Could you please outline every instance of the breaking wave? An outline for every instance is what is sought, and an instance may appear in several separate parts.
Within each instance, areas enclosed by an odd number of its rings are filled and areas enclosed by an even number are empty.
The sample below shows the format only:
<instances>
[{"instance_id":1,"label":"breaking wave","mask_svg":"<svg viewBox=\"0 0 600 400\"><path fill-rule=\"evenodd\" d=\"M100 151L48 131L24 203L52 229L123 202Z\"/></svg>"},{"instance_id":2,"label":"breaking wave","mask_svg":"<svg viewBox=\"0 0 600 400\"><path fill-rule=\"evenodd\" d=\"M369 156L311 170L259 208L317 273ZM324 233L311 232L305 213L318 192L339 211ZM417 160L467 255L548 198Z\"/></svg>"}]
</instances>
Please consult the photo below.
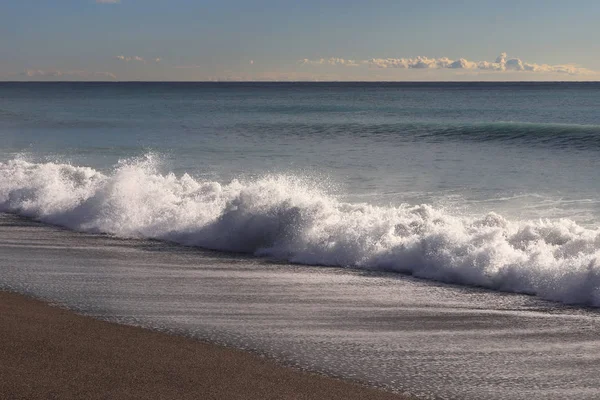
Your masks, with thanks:
<instances>
[{"instance_id":1,"label":"breaking wave","mask_svg":"<svg viewBox=\"0 0 600 400\"><path fill-rule=\"evenodd\" d=\"M153 238L212 249L250 253L303 264L351 267L402 272L423 278L513 292L533 294L546 299L568 303L600 306L600 230L585 228L570 220L508 220L493 212L481 217L455 215L428 205L387 207L341 202L310 182L293 176L272 175L249 181L234 181L227 184L196 179L188 175L161 174L152 155L142 159L121 162L106 174L90 168L58 163L34 163L16 159L0 164L0 212L10 212L81 231L109 233L121 237L138 237Z\"/></svg>"}]
</instances>

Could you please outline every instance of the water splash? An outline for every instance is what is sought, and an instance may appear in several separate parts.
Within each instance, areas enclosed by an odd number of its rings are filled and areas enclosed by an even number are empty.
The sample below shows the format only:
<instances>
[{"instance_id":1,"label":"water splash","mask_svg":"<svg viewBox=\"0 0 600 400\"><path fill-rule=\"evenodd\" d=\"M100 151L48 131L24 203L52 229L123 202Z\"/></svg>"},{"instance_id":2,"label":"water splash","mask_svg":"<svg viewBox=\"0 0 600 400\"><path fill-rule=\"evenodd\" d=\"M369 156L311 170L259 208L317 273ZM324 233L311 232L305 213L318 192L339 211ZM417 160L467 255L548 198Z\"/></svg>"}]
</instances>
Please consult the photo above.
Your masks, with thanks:
<instances>
[{"instance_id":1,"label":"water splash","mask_svg":"<svg viewBox=\"0 0 600 400\"><path fill-rule=\"evenodd\" d=\"M483 216L459 216L429 205L386 207L341 202L310 181L293 176L271 175L248 181L235 180L228 184L196 179L188 175L160 174L155 156L149 155L141 159L126 160L115 166L111 173L104 174L91 168L59 163L32 163L17 158L0 164L0 211L15 213L81 231L107 233L126 238L137 237L153 238L218 250L244 252L303 264L351 267L402 272L423 278L513 292L526 293L561 302L600 306L600 230L585 228L568 219L552 220L508 220L493 212Z\"/></svg>"}]
</instances>

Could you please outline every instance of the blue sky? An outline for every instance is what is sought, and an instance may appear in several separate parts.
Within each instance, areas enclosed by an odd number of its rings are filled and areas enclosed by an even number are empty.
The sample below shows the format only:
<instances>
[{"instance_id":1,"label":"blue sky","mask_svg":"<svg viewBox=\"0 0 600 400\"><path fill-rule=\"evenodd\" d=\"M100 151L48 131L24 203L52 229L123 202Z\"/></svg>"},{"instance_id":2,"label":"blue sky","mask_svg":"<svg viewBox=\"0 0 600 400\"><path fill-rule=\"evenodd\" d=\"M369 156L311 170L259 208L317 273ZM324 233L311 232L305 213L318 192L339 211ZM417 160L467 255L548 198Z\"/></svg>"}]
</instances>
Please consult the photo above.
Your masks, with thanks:
<instances>
[{"instance_id":1,"label":"blue sky","mask_svg":"<svg viewBox=\"0 0 600 400\"><path fill-rule=\"evenodd\" d=\"M549 0L494 1L384 0L361 1L351 0L257 1L127 0L0 0L0 79L5 80L600 80L600 23L600 1L586 0L568 2Z\"/></svg>"}]
</instances>

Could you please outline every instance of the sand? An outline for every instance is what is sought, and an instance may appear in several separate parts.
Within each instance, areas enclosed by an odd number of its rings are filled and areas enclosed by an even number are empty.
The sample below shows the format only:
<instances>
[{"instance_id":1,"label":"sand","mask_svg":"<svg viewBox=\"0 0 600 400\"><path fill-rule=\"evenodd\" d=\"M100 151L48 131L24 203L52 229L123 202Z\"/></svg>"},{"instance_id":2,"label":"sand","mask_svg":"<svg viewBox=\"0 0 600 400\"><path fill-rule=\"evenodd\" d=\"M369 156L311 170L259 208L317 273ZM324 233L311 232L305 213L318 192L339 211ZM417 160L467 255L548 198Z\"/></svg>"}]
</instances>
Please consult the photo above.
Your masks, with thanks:
<instances>
[{"instance_id":1,"label":"sand","mask_svg":"<svg viewBox=\"0 0 600 400\"><path fill-rule=\"evenodd\" d=\"M0 292L0 399L231 399L407 399L402 396L340 380L304 372L283 366L253 354L178 336L96 320L13 293Z\"/></svg>"}]
</instances>

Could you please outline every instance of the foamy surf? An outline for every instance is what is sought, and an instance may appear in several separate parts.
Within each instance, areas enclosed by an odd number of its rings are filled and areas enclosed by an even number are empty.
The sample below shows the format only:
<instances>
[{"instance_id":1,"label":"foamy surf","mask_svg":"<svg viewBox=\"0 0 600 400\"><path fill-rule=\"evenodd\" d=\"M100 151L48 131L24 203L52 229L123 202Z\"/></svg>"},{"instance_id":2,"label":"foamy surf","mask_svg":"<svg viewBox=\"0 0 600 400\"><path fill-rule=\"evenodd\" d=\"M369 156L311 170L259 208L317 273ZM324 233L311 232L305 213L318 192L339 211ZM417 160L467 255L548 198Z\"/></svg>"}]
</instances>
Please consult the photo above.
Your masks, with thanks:
<instances>
[{"instance_id":1,"label":"foamy surf","mask_svg":"<svg viewBox=\"0 0 600 400\"><path fill-rule=\"evenodd\" d=\"M422 278L512 292L533 294L542 298L566 303L600 306L600 230L585 228L570 220L508 220L493 212L482 217L456 215L428 205L387 207L341 202L308 181L291 176L273 175L249 181L234 181L228 184L196 179L188 175L160 174L151 155L142 160L132 160L120 163L108 175L90 168L58 163L34 163L16 159L0 164L0 211L14 213L81 231L106 233L122 237L152 238L218 250L242 252L304 264L348 267L402 272Z\"/></svg>"}]
</instances>

